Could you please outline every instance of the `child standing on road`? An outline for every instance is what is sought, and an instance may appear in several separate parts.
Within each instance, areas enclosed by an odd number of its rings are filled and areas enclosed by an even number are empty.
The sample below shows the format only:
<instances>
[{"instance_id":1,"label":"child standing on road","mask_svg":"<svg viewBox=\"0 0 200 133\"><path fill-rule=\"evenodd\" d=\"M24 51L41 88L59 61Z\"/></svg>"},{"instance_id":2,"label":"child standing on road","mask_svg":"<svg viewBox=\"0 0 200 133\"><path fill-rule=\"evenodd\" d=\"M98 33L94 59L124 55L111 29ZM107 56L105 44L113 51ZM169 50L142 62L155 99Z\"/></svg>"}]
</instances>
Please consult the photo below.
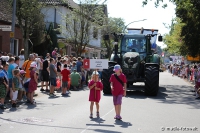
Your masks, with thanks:
<instances>
[{"instance_id":1,"label":"child standing on road","mask_svg":"<svg viewBox=\"0 0 200 133\"><path fill-rule=\"evenodd\" d=\"M111 89L113 97L113 101L115 108L116 116L113 118L116 119L120 120L123 118L120 115L121 111L122 97L125 96L126 96L126 81L127 83L126 77L122 72L120 65L115 65L113 70L115 73L111 75L110 80L111 84L109 85L111 85Z\"/></svg>"},{"instance_id":2,"label":"child standing on road","mask_svg":"<svg viewBox=\"0 0 200 133\"><path fill-rule=\"evenodd\" d=\"M19 69L15 69L13 72L14 74L12 81L12 91L13 95L12 100L12 107L17 107L18 105L16 103L18 95L19 86L20 80L19 81L20 77L20 73Z\"/></svg>"},{"instance_id":3,"label":"child standing on road","mask_svg":"<svg viewBox=\"0 0 200 133\"><path fill-rule=\"evenodd\" d=\"M29 69L30 71L30 75L31 79L29 83L28 90L28 99L31 104L36 104L36 103L33 99L34 92L37 88L38 80L38 73L36 73L37 65L35 62L32 62Z\"/></svg>"},{"instance_id":4,"label":"child standing on road","mask_svg":"<svg viewBox=\"0 0 200 133\"><path fill-rule=\"evenodd\" d=\"M66 95L66 93L69 93L67 89L68 88L68 84L70 72L67 68L67 63L66 65L65 63L64 68L61 72L62 78L62 94L60 95Z\"/></svg>"},{"instance_id":5,"label":"child standing on road","mask_svg":"<svg viewBox=\"0 0 200 133\"><path fill-rule=\"evenodd\" d=\"M99 73L96 71L94 71L92 75L91 81L89 82L88 86L90 90L89 99L90 103L91 101L90 108L90 118L93 118L93 108L95 102L96 105L96 111L97 109L96 116L98 117L100 116L99 111L99 102L101 98L101 92L103 88L103 85L99 79Z\"/></svg>"}]
</instances>

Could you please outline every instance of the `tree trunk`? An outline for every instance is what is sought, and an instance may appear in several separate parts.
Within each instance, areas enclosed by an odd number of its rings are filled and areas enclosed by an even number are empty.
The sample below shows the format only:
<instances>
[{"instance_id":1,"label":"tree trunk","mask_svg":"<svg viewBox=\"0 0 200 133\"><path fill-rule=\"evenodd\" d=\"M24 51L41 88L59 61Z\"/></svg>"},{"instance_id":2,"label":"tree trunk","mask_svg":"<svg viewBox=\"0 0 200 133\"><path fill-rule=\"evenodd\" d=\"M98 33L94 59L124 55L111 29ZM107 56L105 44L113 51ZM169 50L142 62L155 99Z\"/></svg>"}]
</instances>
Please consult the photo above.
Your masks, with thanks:
<instances>
[{"instance_id":1,"label":"tree trunk","mask_svg":"<svg viewBox=\"0 0 200 133\"><path fill-rule=\"evenodd\" d=\"M26 61L27 60L29 56L28 57L29 53L28 42L28 38L24 38L24 49L25 53L24 53Z\"/></svg>"}]
</instances>

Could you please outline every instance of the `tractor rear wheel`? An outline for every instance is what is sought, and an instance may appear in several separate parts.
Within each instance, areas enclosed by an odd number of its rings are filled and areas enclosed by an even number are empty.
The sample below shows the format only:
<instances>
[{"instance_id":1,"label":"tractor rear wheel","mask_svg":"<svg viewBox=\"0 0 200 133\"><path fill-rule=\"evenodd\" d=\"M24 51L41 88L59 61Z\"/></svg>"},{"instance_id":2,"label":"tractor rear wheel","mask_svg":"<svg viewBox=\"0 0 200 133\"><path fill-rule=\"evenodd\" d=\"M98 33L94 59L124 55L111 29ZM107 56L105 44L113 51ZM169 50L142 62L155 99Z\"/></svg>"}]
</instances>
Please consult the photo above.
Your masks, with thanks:
<instances>
[{"instance_id":1,"label":"tractor rear wheel","mask_svg":"<svg viewBox=\"0 0 200 133\"><path fill-rule=\"evenodd\" d=\"M149 96L156 96L158 92L159 88L159 66L153 65L147 65L145 69L145 94Z\"/></svg>"},{"instance_id":2,"label":"tractor rear wheel","mask_svg":"<svg viewBox=\"0 0 200 133\"><path fill-rule=\"evenodd\" d=\"M103 93L106 94L111 94L111 91L110 84L109 80L111 76L114 72L113 69L115 68L112 66L107 69L104 69L102 72L102 77L103 89Z\"/></svg>"}]
</instances>

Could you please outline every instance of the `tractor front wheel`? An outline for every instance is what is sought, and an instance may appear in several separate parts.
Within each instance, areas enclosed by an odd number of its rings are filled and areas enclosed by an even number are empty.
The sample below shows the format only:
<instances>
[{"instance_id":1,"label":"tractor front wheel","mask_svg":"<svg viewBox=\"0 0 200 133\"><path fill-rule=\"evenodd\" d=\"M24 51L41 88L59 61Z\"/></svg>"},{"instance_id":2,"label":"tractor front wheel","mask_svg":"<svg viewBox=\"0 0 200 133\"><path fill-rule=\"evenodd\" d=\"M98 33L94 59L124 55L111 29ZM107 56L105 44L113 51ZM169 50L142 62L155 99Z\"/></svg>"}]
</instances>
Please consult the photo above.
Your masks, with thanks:
<instances>
[{"instance_id":1,"label":"tractor front wheel","mask_svg":"<svg viewBox=\"0 0 200 133\"><path fill-rule=\"evenodd\" d=\"M147 65L145 68L145 94L149 96L156 96L158 92L159 88L159 65Z\"/></svg>"},{"instance_id":2,"label":"tractor front wheel","mask_svg":"<svg viewBox=\"0 0 200 133\"><path fill-rule=\"evenodd\" d=\"M111 76L114 72L113 69L115 68L112 66L107 69L104 69L102 72L102 77L103 89L103 93L106 94L111 94L111 91L110 84L109 80Z\"/></svg>"}]
</instances>

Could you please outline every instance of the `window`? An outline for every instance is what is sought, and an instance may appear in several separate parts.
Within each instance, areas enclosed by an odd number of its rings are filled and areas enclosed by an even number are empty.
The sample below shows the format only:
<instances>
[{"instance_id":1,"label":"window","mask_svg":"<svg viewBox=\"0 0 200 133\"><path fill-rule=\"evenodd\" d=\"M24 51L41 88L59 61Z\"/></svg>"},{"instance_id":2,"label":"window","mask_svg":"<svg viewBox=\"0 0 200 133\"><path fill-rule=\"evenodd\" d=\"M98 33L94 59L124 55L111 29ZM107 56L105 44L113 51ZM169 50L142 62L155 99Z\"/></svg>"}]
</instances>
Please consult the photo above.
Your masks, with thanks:
<instances>
[{"instance_id":1,"label":"window","mask_svg":"<svg viewBox=\"0 0 200 133\"><path fill-rule=\"evenodd\" d=\"M98 39L98 30L95 26L93 29L93 38Z\"/></svg>"}]
</instances>

